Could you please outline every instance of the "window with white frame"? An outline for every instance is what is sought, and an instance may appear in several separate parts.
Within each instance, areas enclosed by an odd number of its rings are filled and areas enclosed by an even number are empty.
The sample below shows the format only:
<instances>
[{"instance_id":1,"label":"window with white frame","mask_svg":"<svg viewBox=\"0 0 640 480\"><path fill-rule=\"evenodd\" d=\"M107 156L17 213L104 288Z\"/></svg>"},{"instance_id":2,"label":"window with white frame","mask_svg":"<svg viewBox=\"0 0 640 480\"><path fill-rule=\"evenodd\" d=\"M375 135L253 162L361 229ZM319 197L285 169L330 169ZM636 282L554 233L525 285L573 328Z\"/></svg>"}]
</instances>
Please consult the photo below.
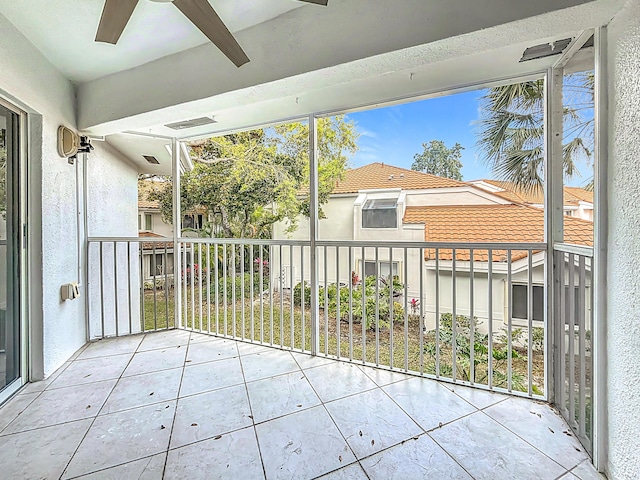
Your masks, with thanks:
<instances>
[{"instance_id":1,"label":"window with white frame","mask_svg":"<svg viewBox=\"0 0 640 480\"><path fill-rule=\"evenodd\" d=\"M376 262L374 261L365 260L363 269L365 278L366 277L371 276L379 276L388 278L390 273L390 263L387 261L378 261L378 267L376 270ZM399 262L392 262L392 273L393 277L398 276L399 268Z\"/></svg>"},{"instance_id":2,"label":"window with white frame","mask_svg":"<svg viewBox=\"0 0 640 480\"><path fill-rule=\"evenodd\" d=\"M528 286L525 284L512 284L512 294L511 317L517 320L528 320ZM544 321L544 287L539 285L532 286L533 292L533 296L532 300L533 304L533 316L532 320L537 321Z\"/></svg>"},{"instance_id":3,"label":"window with white frame","mask_svg":"<svg viewBox=\"0 0 640 480\"><path fill-rule=\"evenodd\" d=\"M362 208L362 228L397 228L397 199L369 199L364 204Z\"/></svg>"},{"instance_id":4,"label":"window with white frame","mask_svg":"<svg viewBox=\"0 0 640 480\"><path fill-rule=\"evenodd\" d=\"M139 214L138 223L138 227L139 231L152 231L153 225L152 214L150 213L144 213L140 215Z\"/></svg>"}]
</instances>

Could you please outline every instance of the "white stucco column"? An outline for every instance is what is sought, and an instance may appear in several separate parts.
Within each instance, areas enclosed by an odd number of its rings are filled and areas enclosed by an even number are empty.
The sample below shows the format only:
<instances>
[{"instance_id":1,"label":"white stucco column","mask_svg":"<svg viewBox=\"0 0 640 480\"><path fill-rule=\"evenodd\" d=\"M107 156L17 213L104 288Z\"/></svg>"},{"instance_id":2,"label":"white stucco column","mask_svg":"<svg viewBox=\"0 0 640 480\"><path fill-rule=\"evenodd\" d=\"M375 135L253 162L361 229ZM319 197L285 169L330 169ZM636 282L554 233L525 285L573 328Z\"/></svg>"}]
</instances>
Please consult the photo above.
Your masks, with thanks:
<instances>
[{"instance_id":1,"label":"white stucco column","mask_svg":"<svg viewBox=\"0 0 640 480\"><path fill-rule=\"evenodd\" d=\"M607 472L610 479L640 479L640 274L638 268L640 261L640 0L631 0L610 24L608 33L609 99L608 220L607 291L608 301L607 324L607 379L608 453Z\"/></svg>"}]
</instances>

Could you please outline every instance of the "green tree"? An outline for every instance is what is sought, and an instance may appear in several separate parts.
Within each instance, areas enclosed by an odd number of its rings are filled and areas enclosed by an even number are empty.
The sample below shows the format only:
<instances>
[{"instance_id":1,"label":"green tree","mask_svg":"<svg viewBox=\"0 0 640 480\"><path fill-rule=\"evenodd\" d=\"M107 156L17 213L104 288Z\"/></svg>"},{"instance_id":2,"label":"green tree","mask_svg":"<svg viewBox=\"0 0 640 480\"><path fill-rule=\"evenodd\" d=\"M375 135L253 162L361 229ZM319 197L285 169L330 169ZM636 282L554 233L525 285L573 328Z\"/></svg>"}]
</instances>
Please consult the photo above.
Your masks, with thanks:
<instances>
[{"instance_id":1,"label":"green tree","mask_svg":"<svg viewBox=\"0 0 640 480\"><path fill-rule=\"evenodd\" d=\"M521 83L502 86L486 90L480 100L480 118L478 122L478 145L484 162L490 167L496 177L513 183L527 192L543 187L544 135L544 80L535 80ZM589 162L592 154L593 136L594 76L592 72L588 71L567 75L564 82L563 134L563 161L565 178L569 179L580 175L576 165L580 160Z\"/></svg>"},{"instance_id":2,"label":"green tree","mask_svg":"<svg viewBox=\"0 0 640 480\"><path fill-rule=\"evenodd\" d=\"M266 238L270 236L271 227L275 222L286 221L290 232L296 229L299 215L309 215L309 189L308 124L292 123L265 130L256 130L213 138L190 147L194 165L193 170L185 173L181 180L181 205L183 213L198 208L203 208L215 218L215 222L225 237ZM346 120L343 116L318 119L318 152L319 198L320 204L326 203L337 181L342 178L349 159L357 150L357 133L354 123ZM149 194L149 199L160 201L162 213L166 221L172 221L172 182L167 178L158 189Z\"/></svg>"},{"instance_id":3,"label":"green tree","mask_svg":"<svg viewBox=\"0 0 640 480\"><path fill-rule=\"evenodd\" d=\"M414 156L414 161L410 169L448 178L462 181L463 177L461 171L462 166L461 159L463 147L457 142L452 148L448 148L442 140L433 140L428 143L422 144L423 148L423 152Z\"/></svg>"}]
</instances>

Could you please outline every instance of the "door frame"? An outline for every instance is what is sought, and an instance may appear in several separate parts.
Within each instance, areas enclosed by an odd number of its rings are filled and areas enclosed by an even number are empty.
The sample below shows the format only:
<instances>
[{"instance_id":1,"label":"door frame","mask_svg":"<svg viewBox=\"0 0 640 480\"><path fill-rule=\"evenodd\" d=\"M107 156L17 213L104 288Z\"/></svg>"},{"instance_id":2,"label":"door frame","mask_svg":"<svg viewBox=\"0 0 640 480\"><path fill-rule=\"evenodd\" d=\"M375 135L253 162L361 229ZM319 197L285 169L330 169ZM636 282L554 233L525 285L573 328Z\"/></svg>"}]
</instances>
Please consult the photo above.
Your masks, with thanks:
<instances>
[{"instance_id":1,"label":"door frame","mask_svg":"<svg viewBox=\"0 0 640 480\"><path fill-rule=\"evenodd\" d=\"M19 179L18 184L20 209L18 213L22 231L20 235L19 250L20 250L18 271L20 276L18 305L19 313L20 347L20 365L18 378L0 391L0 405L13 396L29 380L29 361L30 357L28 337L29 333L29 312L27 272L29 261L28 234L26 227L28 192L27 194L28 176L27 164L28 144L28 121L27 112L0 94L0 105L19 116L19 140L18 163Z\"/></svg>"}]
</instances>

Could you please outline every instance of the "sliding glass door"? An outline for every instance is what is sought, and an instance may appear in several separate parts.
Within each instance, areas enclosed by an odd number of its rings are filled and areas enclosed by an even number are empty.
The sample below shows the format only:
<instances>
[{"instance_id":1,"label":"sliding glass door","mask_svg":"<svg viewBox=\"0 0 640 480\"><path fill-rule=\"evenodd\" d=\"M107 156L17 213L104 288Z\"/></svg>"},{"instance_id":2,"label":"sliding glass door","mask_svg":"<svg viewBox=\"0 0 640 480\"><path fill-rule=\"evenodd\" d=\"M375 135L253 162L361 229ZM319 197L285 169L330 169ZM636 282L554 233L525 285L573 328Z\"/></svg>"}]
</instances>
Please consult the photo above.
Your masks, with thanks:
<instances>
[{"instance_id":1,"label":"sliding glass door","mask_svg":"<svg viewBox=\"0 0 640 480\"><path fill-rule=\"evenodd\" d=\"M20 385L23 364L22 345L22 332L20 292L21 280L20 276L22 253L21 187L21 114L0 100L0 403L9 394Z\"/></svg>"}]
</instances>

